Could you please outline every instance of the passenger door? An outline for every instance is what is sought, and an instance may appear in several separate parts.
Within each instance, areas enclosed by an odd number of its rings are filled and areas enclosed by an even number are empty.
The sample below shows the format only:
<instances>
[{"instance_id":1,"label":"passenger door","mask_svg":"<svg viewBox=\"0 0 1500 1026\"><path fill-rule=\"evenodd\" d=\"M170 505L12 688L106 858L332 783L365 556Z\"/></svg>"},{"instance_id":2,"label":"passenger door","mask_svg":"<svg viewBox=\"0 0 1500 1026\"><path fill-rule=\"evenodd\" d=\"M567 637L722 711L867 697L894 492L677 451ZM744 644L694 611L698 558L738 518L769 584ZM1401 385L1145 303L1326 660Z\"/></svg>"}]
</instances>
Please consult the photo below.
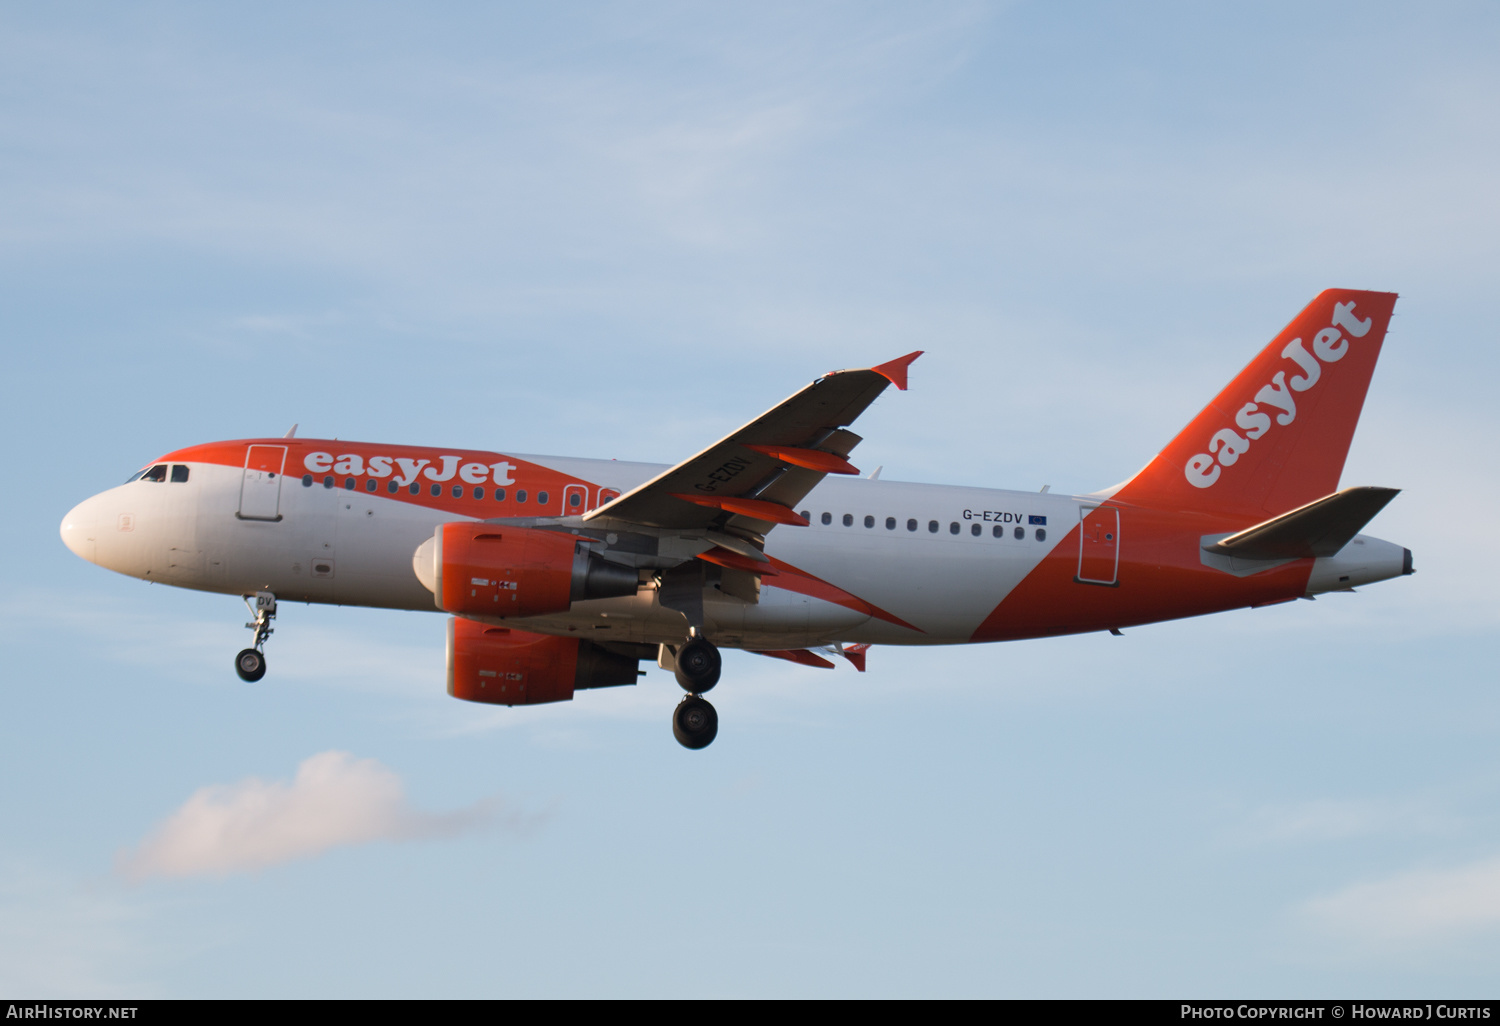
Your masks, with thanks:
<instances>
[{"instance_id":1,"label":"passenger door","mask_svg":"<svg viewBox=\"0 0 1500 1026\"><path fill-rule=\"evenodd\" d=\"M287 447L275 445L250 445L247 450L238 515L239 519L280 521L279 502Z\"/></svg>"}]
</instances>

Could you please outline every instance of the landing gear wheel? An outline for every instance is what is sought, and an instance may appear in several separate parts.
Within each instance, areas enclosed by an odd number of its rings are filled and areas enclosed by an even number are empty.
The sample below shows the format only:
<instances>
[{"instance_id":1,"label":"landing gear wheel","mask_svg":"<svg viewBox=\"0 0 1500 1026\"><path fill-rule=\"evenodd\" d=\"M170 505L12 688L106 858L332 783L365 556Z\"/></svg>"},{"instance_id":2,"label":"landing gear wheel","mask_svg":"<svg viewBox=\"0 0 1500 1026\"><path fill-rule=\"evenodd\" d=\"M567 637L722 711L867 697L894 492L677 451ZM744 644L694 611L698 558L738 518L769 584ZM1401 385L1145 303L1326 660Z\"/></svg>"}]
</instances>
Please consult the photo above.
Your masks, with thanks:
<instances>
[{"instance_id":1,"label":"landing gear wheel","mask_svg":"<svg viewBox=\"0 0 1500 1026\"><path fill-rule=\"evenodd\" d=\"M721 657L716 645L701 637L694 637L681 647L675 655L675 676L681 687L691 694L700 694L711 690L719 680L721 669Z\"/></svg>"},{"instance_id":2,"label":"landing gear wheel","mask_svg":"<svg viewBox=\"0 0 1500 1026\"><path fill-rule=\"evenodd\" d=\"M276 599L273 593L266 591L254 593L252 605L250 595L242 596L255 619L244 626L254 631L253 647L242 650L235 658L236 672L242 680L253 683L263 678L266 672L266 660L261 648L267 639L274 631L270 624L276 615Z\"/></svg>"},{"instance_id":3,"label":"landing gear wheel","mask_svg":"<svg viewBox=\"0 0 1500 1026\"><path fill-rule=\"evenodd\" d=\"M686 748L696 750L708 746L716 738L718 723L716 710L710 703L694 694L683 699L673 712L673 732L678 742Z\"/></svg>"},{"instance_id":4,"label":"landing gear wheel","mask_svg":"<svg viewBox=\"0 0 1500 1026\"><path fill-rule=\"evenodd\" d=\"M235 663L236 672L242 680L253 683L263 678L266 672L266 661L263 653L253 648L244 649L236 656Z\"/></svg>"}]
</instances>

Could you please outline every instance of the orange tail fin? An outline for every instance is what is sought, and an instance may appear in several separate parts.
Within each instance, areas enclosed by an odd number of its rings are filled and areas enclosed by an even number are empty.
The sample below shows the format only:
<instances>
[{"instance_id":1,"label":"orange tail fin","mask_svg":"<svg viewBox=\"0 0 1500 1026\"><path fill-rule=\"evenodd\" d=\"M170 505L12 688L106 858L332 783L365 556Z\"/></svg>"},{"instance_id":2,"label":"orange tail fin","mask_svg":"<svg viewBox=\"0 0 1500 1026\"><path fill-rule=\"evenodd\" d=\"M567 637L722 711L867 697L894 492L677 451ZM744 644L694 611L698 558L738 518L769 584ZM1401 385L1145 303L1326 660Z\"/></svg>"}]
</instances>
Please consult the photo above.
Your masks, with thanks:
<instances>
[{"instance_id":1,"label":"orange tail fin","mask_svg":"<svg viewBox=\"0 0 1500 1026\"><path fill-rule=\"evenodd\" d=\"M1393 293L1332 289L1320 294L1149 464L1114 495L1117 500L1164 509L1213 511L1260 518L1285 512L1335 492L1397 296Z\"/></svg>"}]
</instances>

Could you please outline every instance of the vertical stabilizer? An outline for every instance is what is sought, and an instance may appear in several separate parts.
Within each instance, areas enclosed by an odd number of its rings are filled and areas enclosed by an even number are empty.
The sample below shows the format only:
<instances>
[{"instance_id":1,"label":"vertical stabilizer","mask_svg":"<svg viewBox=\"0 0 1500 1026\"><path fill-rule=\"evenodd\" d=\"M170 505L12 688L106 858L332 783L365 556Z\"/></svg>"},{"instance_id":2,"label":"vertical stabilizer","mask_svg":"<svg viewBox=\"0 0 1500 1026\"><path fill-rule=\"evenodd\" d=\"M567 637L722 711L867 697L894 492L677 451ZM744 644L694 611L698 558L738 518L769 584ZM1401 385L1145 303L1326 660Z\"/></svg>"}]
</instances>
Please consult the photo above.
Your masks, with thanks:
<instances>
[{"instance_id":1,"label":"vertical stabilizer","mask_svg":"<svg viewBox=\"0 0 1500 1026\"><path fill-rule=\"evenodd\" d=\"M1165 509L1222 512L1261 519L1294 509L1335 492L1397 296L1393 293L1331 289L1315 298L1152 462L1113 495L1119 501Z\"/></svg>"}]
</instances>

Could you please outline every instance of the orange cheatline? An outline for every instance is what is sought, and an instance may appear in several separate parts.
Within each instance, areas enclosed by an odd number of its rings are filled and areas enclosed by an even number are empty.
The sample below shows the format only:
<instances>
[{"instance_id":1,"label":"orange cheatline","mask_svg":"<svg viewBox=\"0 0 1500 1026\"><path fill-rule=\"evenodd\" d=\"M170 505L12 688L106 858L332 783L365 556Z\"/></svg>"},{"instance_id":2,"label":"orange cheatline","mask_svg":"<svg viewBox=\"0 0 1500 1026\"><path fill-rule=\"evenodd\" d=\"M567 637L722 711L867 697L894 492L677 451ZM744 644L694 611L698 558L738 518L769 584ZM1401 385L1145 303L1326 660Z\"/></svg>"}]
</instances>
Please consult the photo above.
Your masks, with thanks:
<instances>
[{"instance_id":1,"label":"orange cheatline","mask_svg":"<svg viewBox=\"0 0 1500 1026\"><path fill-rule=\"evenodd\" d=\"M859 475L859 470L842 457L828 452L797 447L766 445L746 445L746 448L792 465L821 472L851 475Z\"/></svg>"},{"instance_id":2,"label":"orange cheatline","mask_svg":"<svg viewBox=\"0 0 1500 1026\"><path fill-rule=\"evenodd\" d=\"M808 521L789 508L781 504L765 500L731 497L703 496L675 493L671 493L672 497L702 506L721 509L727 512L768 522L796 526L808 526Z\"/></svg>"}]
</instances>

